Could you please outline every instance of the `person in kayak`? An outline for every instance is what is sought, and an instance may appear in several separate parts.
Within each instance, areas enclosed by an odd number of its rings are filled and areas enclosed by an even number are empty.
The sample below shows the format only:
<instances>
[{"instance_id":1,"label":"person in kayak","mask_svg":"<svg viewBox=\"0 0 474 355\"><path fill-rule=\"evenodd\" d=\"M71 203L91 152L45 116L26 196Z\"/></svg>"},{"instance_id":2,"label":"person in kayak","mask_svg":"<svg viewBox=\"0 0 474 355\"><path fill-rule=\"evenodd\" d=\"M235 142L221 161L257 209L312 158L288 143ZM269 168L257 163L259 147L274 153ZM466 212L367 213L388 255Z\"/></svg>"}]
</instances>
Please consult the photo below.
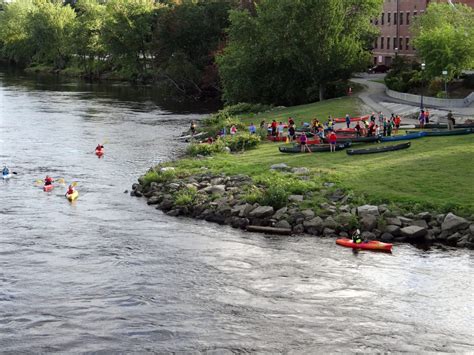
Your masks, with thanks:
<instances>
[{"instance_id":1,"label":"person in kayak","mask_svg":"<svg viewBox=\"0 0 474 355\"><path fill-rule=\"evenodd\" d=\"M8 167L5 165L4 166L2 171L2 175L4 176L9 175L10 171Z\"/></svg>"},{"instance_id":2,"label":"person in kayak","mask_svg":"<svg viewBox=\"0 0 474 355\"><path fill-rule=\"evenodd\" d=\"M45 186L52 185L52 183L55 181L50 177L48 176L50 175L47 175L44 180L44 184Z\"/></svg>"},{"instance_id":3,"label":"person in kayak","mask_svg":"<svg viewBox=\"0 0 474 355\"><path fill-rule=\"evenodd\" d=\"M352 234L352 239L353 243L358 244L362 243L364 241L362 237L359 229L356 229Z\"/></svg>"},{"instance_id":4,"label":"person in kayak","mask_svg":"<svg viewBox=\"0 0 474 355\"><path fill-rule=\"evenodd\" d=\"M102 144L98 144L96 148L94 149L97 151L105 148L104 147Z\"/></svg>"},{"instance_id":5,"label":"person in kayak","mask_svg":"<svg viewBox=\"0 0 474 355\"><path fill-rule=\"evenodd\" d=\"M66 195L72 195L74 192L75 191L73 186L71 185L70 184L66 193Z\"/></svg>"}]
</instances>

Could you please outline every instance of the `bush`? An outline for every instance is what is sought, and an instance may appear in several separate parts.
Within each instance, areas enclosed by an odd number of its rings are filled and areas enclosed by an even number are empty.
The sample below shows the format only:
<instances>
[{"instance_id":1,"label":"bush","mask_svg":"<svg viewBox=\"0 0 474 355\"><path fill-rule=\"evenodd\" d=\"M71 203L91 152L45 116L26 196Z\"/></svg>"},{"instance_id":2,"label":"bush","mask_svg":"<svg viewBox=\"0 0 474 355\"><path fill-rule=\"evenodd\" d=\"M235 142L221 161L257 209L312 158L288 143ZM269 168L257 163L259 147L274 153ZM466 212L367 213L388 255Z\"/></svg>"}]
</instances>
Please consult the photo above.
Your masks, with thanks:
<instances>
[{"instance_id":1,"label":"bush","mask_svg":"<svg viewBox=\"0 0 474 355\"><path fill-rule=\"evenodd\" d=\"M260 135L252 135L248 133L241 133L243 134L238 134L234 136L225 136L225 143L233 152L238 151L255 148L260 142Z\"/></svg>"},{"instance_id":2,"label":"bush","mask_svg":"<svg viewBox=\"0 0 474 355\"><path fill-rule=\"evenodd\" d=\"M265 205L272 206L276 210L281 208L287 205L289 193L286 189L281 186L270 186L268 189L264 190L260 203L260 204Z\"/></svg>"},{"instance_id":3,"label":"bush","mask_svg":"<svg viewBox=\"0 0 474 355\"><path fill-rule=\"evenodd\" d=\"M255 186L252 186L246 189L244 196L243 194L243 200L248 203L252 204L261 202L263 194L261 190Z\"/></svg>"},{"instance_id":4,"label":"bush","mask_svg":"<svg viewBox=\"0 0 474 355\"><path fill-rule=\"evenodd\" d=\"M196 188L184 188L174 194L173 199L174 197L174 201L177 206L185 206L190 205L196 200L198 193Z\"/></svg>"},{"instance_id":5,"label":"bush","mask_svg":"<svg viewBox=\"0 0 474 355\"><path fill-rule=\"evenodd\" d=\"M223 141L219 139L217 140L211 144L205 143L193 143L189 145L186 151L187 154L191 156L198 156L196 155L208 156L213 154L216 153L224 152L225 150L225 145Z\"/></svg>"},{"instance_id":6,"label":"bush","mask_svg":"<svg viewBox=\"0 0 474 355\"><path fill-rule=\"evenodd\" d=\"M160 183L164 182L168 182L173 180L176 178L176 174L175 170L159 171L154 170L156 169L150 169L145 175L140 178L142 185L147 186L154 182Z\"/></svg>"}]
</instances>

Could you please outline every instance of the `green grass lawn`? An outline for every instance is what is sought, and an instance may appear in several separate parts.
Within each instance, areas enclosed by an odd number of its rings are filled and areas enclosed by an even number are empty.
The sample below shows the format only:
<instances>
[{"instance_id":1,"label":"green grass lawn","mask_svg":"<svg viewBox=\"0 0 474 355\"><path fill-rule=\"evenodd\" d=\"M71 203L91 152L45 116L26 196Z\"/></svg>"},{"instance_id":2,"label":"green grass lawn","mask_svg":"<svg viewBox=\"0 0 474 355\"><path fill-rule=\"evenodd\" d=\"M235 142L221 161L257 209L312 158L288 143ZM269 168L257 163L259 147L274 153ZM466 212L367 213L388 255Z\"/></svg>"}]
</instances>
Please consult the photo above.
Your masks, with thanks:
<instances>
[{"instance_id":1,"label":"green grass lawn","mask_svg":"<svg viewBox=\"0 0 474 355\"><path fill-rule=\"evenodd\" d=\"M186 173L202 172L204 167L216 172L222 172L228 174L246 174L258 181L281 183L291 189L292 183L301 186L301 182L289 176L269 171L271 164L285 163L292 167L308 167L311 171L311 180L307 182L307 186L318 195L318 191L324 190L323 182L335 182L337 187L352 193L357 203L391 203L408 210L417 211L426 210L451 211L465 215L474 214L474 134L446 137L428 137L412 140L411 147L405 150L375 154L350 156L344 151L319 153L289 154L279 153L278 143L265 142L255 149L236 154L218 154L207 159L184 159L171 163ZM308 121L315 117L326 120L327 116L342 117L347 113L356 116L364 113L359 112L360 103L357 98L346 97L312 104L274 110L256 115L246 115L241 117L246 124L252 121L257 125L263 119L268 122L274 119L285 121L291 116L296 120L297 126L303 120ZM353 148L367 148L372 144L356 144ZM400 142L384 143L391 146ZM317 206L317 201L320 196L316 196L314 206ZM406 134L403 130L398 134Z\"/></svg>"}]
</instances>

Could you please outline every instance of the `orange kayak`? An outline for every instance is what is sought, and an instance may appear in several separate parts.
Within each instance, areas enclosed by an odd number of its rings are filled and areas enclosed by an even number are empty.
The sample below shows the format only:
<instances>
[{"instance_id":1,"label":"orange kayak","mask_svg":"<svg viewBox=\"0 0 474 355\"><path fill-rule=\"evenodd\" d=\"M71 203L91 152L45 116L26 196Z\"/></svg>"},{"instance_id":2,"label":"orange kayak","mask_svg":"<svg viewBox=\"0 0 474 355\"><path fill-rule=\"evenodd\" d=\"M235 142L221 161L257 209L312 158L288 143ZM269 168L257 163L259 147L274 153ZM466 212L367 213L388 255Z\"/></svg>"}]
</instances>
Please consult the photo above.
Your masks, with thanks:
<instances>
[{"instance_id":1,"label":"orange kayak","mask_svg":"<svg viewBox=\"0 0 474 355\"><path fill-rule=\"evenodd\" d=\"M385 251L390 252L392 248L392 244L388 243L384 243L379 241L371 241L359 243L354 243L351 239L343 238L341 239L337 239L336 242L339 245L356 249L370 250L381 251Z\"/></svg>"}]
</instances>

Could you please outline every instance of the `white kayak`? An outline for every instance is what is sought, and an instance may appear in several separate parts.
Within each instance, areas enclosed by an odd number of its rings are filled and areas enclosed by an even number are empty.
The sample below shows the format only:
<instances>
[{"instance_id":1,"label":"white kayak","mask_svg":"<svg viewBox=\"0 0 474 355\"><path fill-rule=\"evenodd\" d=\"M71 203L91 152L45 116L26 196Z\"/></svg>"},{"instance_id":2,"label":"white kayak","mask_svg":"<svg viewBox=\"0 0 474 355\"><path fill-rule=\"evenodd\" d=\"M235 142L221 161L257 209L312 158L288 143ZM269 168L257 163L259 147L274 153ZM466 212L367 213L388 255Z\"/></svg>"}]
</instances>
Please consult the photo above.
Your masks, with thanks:
<instances>
[{"instance_id":1,"label":"white kayak","mask_svg":"<svg viewBox=\"0 0 474 355\"><path fill-rule=\"evenodd\" d=\"M12 174L10 173L5 175L2 174L2 178L5 180L6 180L12 177Z\"/></svg>"}]
</instances>

